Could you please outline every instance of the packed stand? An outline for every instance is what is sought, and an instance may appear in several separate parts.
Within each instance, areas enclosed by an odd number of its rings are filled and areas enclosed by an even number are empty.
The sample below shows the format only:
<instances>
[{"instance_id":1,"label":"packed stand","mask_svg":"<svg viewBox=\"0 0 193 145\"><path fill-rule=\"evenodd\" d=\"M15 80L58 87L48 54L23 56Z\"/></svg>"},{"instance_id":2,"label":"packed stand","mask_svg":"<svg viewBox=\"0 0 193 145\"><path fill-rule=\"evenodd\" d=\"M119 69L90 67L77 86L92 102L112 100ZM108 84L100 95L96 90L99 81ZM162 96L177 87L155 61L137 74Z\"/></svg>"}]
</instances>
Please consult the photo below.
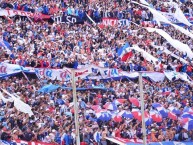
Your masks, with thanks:
<instances>
[{"instance_id":1,"label":"packed stand","mask_svg":"<svg viewBox=\"0 0 193 145\"><path fill-rule=\"evenodd\" d=\"M161 72L168 70L187 73L192 78L192 59L188 58L187 54L179 51L166 42L162 37L155 33L148 33L142 26L142 21L153 21L153 16L148 10L126 0L108 1L99 1L91 2L86 0L68 1L63 0L59 1L46 1L16 2L9 0L2 0L0 5L2 9L9 9L20 10L33 13L40 13L51 16L50 20L36 19L32 19L27 17L19 16L8 18L1 16L0 21L0 42L4 41L8 43L9 50L0 45L1 51L0 62L4 62L21 65L25 67L44 68L59 68L70 67L79 68L80 66L94 64L104 67L121 69L128 72L139 71L154 71ZM56 84L65 85L58 81L44 80L39 81L38 78L29 77L30 82L27 81L25 77L18 76L1 79L0 88L8 90L11 94L16 93L20 99L31 106L34 115L30 117L26 114L17 111L13 103L0 101L1 114L0 115L0 125L1 129L0 134L1 140L7 141L20 139L27 141L40 141L48 143L58 144L65 143L66 145L75 144L75 129L72 91L60 88L50 93L41 93L37 90L48 84ZM111 88L114 91L94 90L78 91L77 94L79 105L79 111L80 136L81 142L94 145L97 141L103 144L107 143L105 137L117 137L129 139L137 138L142 140L141 120L134 115L133 110L141 108L132 102L130 98L137 98L140 102L139 91L139 87L136 80L105 81L99 80L78 80L77 87L87 88L89 86L101 84L107 88ZM145 110L151 116L154 111L158 114L164 116L161 121L153 120L151 124L147 124L147 137L150 142L165 141L193 141L193 131L182 128L182 124L177 118L183 117L188 112L193 112L192 108L193 104L192 86L186 82L178 81L169 82L168 79L161 83L148 83L144 85ZM144 50L156 58L159 58L156 64L148 61L144 58L142 53L132 50L132 55L126 61L122 61L117 52L122 48L125 43L129 43L131 47L137 44ZM87 16L87 14L97 23L101 23L103 18L110 18L127 19L133 22L128 26L121 26L116 28L108 27L101 28L93 24ZM187 44L193 51L193 43L191 39L170 26L161 26L155 25L156 28L161 28L173 37ZM54 17L61 15L73 15L86 22L83 24L77 24L59 23L53 22ZM153 0L149 0L148 3L157 10L164 12L176 11L175 9L164 4L160 1ZM108 111L110 118L100 118L97 113L101 113L101 109L108 110L107 104L113 102L115 108ZM192 16L192 1L186 0L182 5L181 10L186 13ZM169 51L188 62L184 63L172 56L165 53L163 46L167 48ZM117 114L124 111L128 112L128 116L122 115L121 119L114 118L110 114ZM94 133L99 133L101 136L100 140L96 140ZM171 116L161 114L168 111L172 112ZM162 107L161 111L157 108L156 103ZM120 99L125 100L120 103L115 103ZM3 94L7 99L8 97L4 92ZM70 82L65 86L70 87ZM161 46L156 48L154 45ZM172 108L176 108L174 112Z\"/></svg>"}]
</instances>

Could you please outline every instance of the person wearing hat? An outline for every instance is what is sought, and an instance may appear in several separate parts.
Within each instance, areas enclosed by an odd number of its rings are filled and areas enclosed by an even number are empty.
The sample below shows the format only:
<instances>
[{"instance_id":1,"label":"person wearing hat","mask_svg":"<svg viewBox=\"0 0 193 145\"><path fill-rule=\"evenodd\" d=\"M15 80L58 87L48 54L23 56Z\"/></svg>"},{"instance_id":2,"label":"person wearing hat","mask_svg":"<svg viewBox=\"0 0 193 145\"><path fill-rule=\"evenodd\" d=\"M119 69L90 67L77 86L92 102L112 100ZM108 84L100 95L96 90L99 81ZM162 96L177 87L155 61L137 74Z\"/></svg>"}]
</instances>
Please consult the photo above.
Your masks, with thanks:
<instances>
[{"instance_id":1,"label":"person wearing hat","mask_svg":"<svg viewBox=\"0 0 193 145\"><path fill-rule=\"evenodd\" d=\"M151 129L151 141L153 142L157 142L158 141L156 137L156 133L155 129Z\"/></svg>"},{"instance_id":2,"label":"person wearing hat","mask_svg":"<svg viewBox=\"0 0 193 145\"><path fill-rule=\"evenodd\" d=\"M12 140L18 140L19 139L18 135L19 131L16 129L14 130L13 131L11 135L12 136Z\"/></svg>"}]
</instances>

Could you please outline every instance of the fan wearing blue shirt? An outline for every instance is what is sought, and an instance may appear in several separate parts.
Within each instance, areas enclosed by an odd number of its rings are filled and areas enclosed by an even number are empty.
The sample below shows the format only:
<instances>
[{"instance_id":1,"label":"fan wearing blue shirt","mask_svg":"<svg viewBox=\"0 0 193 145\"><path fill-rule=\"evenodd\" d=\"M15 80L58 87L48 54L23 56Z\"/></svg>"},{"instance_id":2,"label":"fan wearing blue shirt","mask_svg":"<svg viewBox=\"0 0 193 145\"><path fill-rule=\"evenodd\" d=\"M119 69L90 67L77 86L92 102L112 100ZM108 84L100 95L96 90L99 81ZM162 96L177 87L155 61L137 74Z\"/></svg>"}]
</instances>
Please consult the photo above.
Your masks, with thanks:
<instances>
[{"instance_id":1,"label":"fan wearing blue shirt","mask_svg":"<svg viewBox=\"0 0 193 145\"><path fill-rule=\"evenodd\" d=\"M70 134L70 132L68 132L64 137L64 139L65 145L72 145L72 138Z\"/></svg>"}]
</instances>

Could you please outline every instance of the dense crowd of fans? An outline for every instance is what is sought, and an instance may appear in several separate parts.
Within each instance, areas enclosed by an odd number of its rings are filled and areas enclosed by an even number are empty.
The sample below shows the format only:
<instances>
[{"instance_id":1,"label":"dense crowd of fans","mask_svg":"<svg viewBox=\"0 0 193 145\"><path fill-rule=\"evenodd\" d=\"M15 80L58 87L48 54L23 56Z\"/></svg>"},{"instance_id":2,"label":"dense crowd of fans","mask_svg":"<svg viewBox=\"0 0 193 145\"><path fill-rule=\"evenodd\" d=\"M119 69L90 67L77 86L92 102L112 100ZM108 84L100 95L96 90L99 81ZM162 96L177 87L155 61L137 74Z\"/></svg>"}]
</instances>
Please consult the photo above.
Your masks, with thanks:
<instances>
[{"instance_id":1,"label":"dense crowd of fans","mask_svg":"<svg viewBox=\"0 0 193 145\"><path fill-rule=\"evenodd\" d=\"M108 68L117 68L127 72L140 71L151 71L162 72L165 70L187 73L191 79L193 72L193 60L188 57L187 53L178 51L169 44L166 40L156 33L150 33L145 29L141 25L143 21L153 21L153 16L149 10L126 0L103 1L75 0L52 0L48 1L40 0L23 1L1 0L0 7L3 9L9 9L20 10L35 13L39 12L46 15L50 15L53 20L55 16L62 15L75 15L86 22L83 24L78 24L58 23L51 21L18 16L7 18L3 16L0 17L0 42L5 41L9 43L8 50L2 45L0 45L0 62L3 62L20 65L24 67L45 68L59 68L70 67L79 68L80 66L93 64ZM24 77L18 76L0 79L0 88L8 90L11 93L15 93L19 96L21 100L30 105L34 114L33 116L19 112L14 106L13 102L4 102L0 98L0 139L8 141L20 139L27 141L39 141L56 144L63 144L68 145L75 144L75 129L72 91L60 88L50 93L41 93L36 91L48 84L62 84L58 81L53 81L44 79L40 80L32 76L28 75L29 81ZM133 105L129 98L134 97L139 99L139 87L135 80L124 80L116 81L112 79L111 81L93 80L78 80L77 87L87 88L87 86L101 84L107 88L111 88L114 91L100 90L94 90L78 91L77 95L79 106L80 141L89 144L95 144L97 141L94 134L99 132L101 137L98 142L103 145L107 144L105 137L117 137L129 139L137 138L142 140L142 131L141 122L135 118L129 119L123 116L121 121L117 121L112 118L104 121L98 118L96 108L105 109L104 105L108 102L114 102L119 99L126 99L122 104L116 104L117 109L112 113L124 111L131 111L141 107ZM144 84L145 111L150 112L157 109L151 105L154 103L158 103L162 104L164 109L169 110L174 106L180 113L174 114L179 118L185 112L192 111L193 102L192 85L179 80L169 81L165 79L163 82L153 82ZM184 129L179 119L173 119L168 117L163 117L161 122L155 122L146 126L147 137L150 142L165 141L193 141L193 130ZM126 61L122 61L117 53L127 42L131 47L137 45L144 50L159 60L155 64L146 60L142 54L132 49L132 55ZM110 26L101 28L91 22L87 14L97 23L101 23L103 17L125 19L132 21L129 26L112 27ZM155 27L164 30L172 37L188 45L193 52L193 43L192 39L178 31L171 26L161 25L162 26L155 25ZM151 7L163 12L175 12L174 7L167 5L163 1L153 0L147 0ZM192 0L185 0L178 3L182 11L192 16L193 14L192 8L193 4ZM187 62L185 63L172 55L165 52L166 48L173 54ZM192 32L192 27L184 26ZM168 90L171 94L165 94ZM71 81L67 86L71 86ZM3 95L8 98L6 94Z\"/></svg>"}]
</instances>

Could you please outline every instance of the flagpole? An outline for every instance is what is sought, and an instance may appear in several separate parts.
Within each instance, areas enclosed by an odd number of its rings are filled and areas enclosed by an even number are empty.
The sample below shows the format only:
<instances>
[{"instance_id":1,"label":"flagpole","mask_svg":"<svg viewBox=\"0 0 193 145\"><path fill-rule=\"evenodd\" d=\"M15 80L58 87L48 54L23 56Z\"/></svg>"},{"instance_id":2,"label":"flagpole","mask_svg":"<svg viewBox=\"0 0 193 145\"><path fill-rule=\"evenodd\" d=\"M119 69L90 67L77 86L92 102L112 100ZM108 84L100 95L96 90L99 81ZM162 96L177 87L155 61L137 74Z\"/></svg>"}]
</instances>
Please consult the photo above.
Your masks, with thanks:
<instances>
[{"instance_id":1,"label":"flagpole","mask_svg":"<svg viewBox=\"0 0 193 145\"><path fill-rule=\"evenodd\" d=\"M72 84L73 96L74 110L74 114L75 124L75 128L76 134L75 135L76 141L76 145L80 145L80 137L79 130L78 115L78 107L77 103L76 88L75 74L75 70L73 68L72 71Z\"/></svg>"},{"instance_id":2,"label":"flagpole","mask_svg":"<svg viewBox=\"0 0 193 145\"><path fill-rule=\"evenodd\" d=\"M142 74L142 72L139 72L139 80L140 94L141 106L142 120L142 125L143 139L143 145L146 145L147 144L146 139L146 134L145 119L144 108L144 104L143 89Z\"/></svg>"}]
</instances>

